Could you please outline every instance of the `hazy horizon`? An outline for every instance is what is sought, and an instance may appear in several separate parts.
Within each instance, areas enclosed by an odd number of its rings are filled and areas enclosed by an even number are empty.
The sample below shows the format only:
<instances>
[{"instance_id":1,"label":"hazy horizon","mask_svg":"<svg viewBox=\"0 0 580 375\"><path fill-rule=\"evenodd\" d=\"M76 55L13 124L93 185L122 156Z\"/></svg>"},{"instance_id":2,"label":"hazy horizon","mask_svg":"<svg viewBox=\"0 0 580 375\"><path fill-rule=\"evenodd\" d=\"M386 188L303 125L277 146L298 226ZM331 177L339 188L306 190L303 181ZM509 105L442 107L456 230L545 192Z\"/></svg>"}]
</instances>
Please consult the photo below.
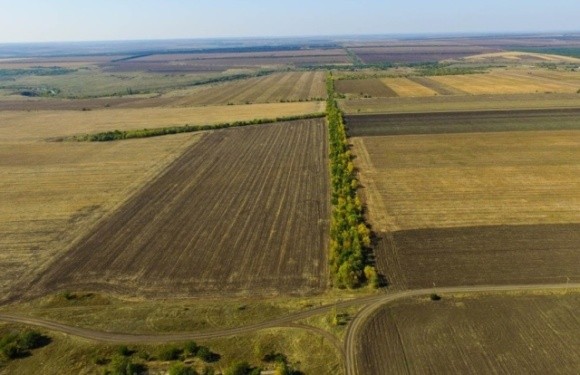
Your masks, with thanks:
<instances>
[{"instance_id":1,"label":"hazy horizon","mask_svg":"<svg viewBox=\"0 0 580 375\"><path fill-rule=\"evenodd\" d=\"M245 38L285 38L389 35L394 36L418 35L572 33L580 31L577 16L580 12L580 2L569 0L555 0L549 3L537 0L514 0L509 2L492 0L486 2L460 3L449 0L434 2L414 0L393 4L379 2L375 0L346 0L311 2L300 0L289 2L276 2L260 0L223 0L186 3L176 0L163 1L149 0L127 0L123 2L104 0L98 2L64 0L15 2L6 0L0 0L3 11L0 15L0 43L92 42L107 41L220 39Z\"/></svg>"}]
</instances>

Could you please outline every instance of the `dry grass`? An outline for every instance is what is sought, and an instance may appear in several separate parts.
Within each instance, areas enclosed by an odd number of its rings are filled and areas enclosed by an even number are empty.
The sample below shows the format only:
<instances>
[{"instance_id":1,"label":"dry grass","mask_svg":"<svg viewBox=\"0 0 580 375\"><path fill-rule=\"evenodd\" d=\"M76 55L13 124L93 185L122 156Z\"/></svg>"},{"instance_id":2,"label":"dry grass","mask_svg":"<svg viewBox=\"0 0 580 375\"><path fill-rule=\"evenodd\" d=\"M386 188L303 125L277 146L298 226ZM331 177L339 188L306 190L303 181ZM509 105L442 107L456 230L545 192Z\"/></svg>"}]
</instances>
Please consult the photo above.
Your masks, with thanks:
<instances>
[{"instance_id":1,"label":"dry grass","mask_svg":"<svg viewBox=\"0 0 580 375\"><path fill-rule=\"evenodd\" d=\"M410 98L381 98L340 100L340 106L347 114L392 113L431 112L463 111L515 109L566 108L578 108L580 98L579 94L549 94L540 93L534 94L490 95L437 96Z\"/></svg>"},{"instance_id":2,"label":"dry grass","mask_svg":"<svg viewBox=\"0 0 580 375\"><path fill-rule=\"evenodd\" d=\"M505 71L496 71L486 74L457 75L429 77L433 80L439 83L448 85L471 94L479 95L484 94L514 94L537 93L551 92L552 93L576 93L580 86L576 84L570 83L569 79L573 79L574 73L570 72L569 76L564 76L551 79L542 78L524 71L518 70L509 70Z\"/></svg>"},{"instance_id":3,"label":"dry grass","mask_svg":"<svg viewBox=\"0 0 580 375\"><path fill-rule=\"evenodd\" d=\"M163 169L187 147L197 140L200 136L181 135L152 139L145 139L108 143L10 143L5 137L0 145L0 251L0 295L5 295L15 284L31 277L32 273L40 269L56 255L67 249L71 242L105 215L110 212Z\"/></svg>"},{"instance_id":4,"label":"dry grass","mask_svg":"<svg viewBox=\"0 0 580 375\"><path fill-rule=\"evenodd\" d=\"M580 63L580 59L573 57L549 54L535 53L525 52L510 51L506 52L487 53L464 57L460 59L471 62L502 62L529 63L535 62L565 63Z\"/></svg>"},{"instance_id":5,"label":"dry grass","mask_svg":"<svg viewBox=\"0 0 580 375\"><path fill-rule=\"evenodd\" d=\"M185 124L198 125L266 118L298 115L324 111L324 102L303 102L301 103L283 103L225 106L191 107L180 108L106 109L86 111L0 111L0 139L13 142L42 140L54 137L70 136L78 134L117 130L125 130L151 128Z\"/></svg>"},{"instance_id":6,"label":"dry grass","mask_svg":"<svg viewBox=\"0 0 580 375\"><path fill-rule=\"evenodd\" d=\"M412 81L406 78L383 78L382 81L385 85L391 88L400 97L415 97L432 96L437 95L437 92L433 90L422 85Z\"/></svg>"},{"instance_id":7,"label":"dry grass","mask_svg":"<svg viewBox=\"0 0 580 375\"><path fill-rule=\"evenodd\" d=\"M317 98L325 98L325 72L294 72L280 73L233 82L215 85L195 87L187 90L177 90L169 93L161 98L173 98L171 105L177 106L192 105L207 105L257 103L289 101L305 101Z\"/></svg>"},{"instance_id":8,"label":"dry grass","mask_svg":"<svg viewBox=\"0 0 580 375\"><path fill-rule=\"evenodd\" d=\"M370 200L369 213L374 229L383 231L400 229L431 228L508 224L540 224L578 222L580 207L580 134L576 131L531 131L524 132L465 134L413 135L398 137L383 136L355 139L355 151L361 172L361 181Z\"/></svg>"}]
</instances>

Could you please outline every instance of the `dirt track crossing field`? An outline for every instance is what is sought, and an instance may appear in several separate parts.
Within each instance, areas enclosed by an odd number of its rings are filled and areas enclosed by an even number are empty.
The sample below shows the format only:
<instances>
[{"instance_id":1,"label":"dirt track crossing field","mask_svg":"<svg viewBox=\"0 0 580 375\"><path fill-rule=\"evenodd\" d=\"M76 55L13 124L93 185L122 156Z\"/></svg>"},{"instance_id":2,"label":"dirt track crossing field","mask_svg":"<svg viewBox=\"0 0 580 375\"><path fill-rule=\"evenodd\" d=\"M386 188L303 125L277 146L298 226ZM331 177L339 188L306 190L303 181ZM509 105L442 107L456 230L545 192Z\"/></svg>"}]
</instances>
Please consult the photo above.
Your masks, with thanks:
<instances>
[{"instance_id":1,"label":"dirt track crossing field","mask_svg":"<svg viewBox=\"0 0 580 375\"><path fill-rule=\"evenodd\" d=\"M108 220L99 225L43 274L34 292L61 289L99 289L120 292L163 296L167 290L173 295L196 295L219 290L221 294L304 294L322 290L326 285L326 240L328 228L327 146L325 124L320 120L301 121L218 131L206 135L196 146L189 149L157 179L120 209Z\"/></svg>"}]
</instances>

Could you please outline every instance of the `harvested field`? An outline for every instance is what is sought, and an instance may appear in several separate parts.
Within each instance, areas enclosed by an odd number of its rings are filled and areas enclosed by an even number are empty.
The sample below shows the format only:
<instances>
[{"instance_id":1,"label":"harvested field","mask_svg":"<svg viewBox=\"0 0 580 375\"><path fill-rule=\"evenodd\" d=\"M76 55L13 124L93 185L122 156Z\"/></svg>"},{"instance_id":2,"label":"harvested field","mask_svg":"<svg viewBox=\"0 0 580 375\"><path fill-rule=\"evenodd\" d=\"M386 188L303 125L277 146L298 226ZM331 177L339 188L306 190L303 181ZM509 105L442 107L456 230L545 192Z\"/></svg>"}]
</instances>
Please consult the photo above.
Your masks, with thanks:
<instances>
[{"instance_id":1,"label":"harvested field","mask_svg":"<svg viewBox=\"0 0 580 375\"><path fill-rule=\"evenodd\" d=\"M401 97L395 98L381 98L359 99L340 100L339 105L346 114L395 113L430 112L497 110L556 108L580 108L579 94L547 94L539 93L537 94L487 95L439 96L408 98Z\"/></svg>"},{"instance_id":2,"label":"harvested field","mask_svg":"<svg viewBox=\"0 0 580 375\"><path fill-rule=\"evenodd\" d=\"M166 171L74 246L42 275L35 289L43 295L46 290L71 289L99 289L119 292L163 296L170 291L173 296L209 293L232 294L304 294L321 291L326 285L326 258L329 210L326 129L323 120L305 120L294 122L223 130L210 133L176 160Z\"/></svg>"},{"instance_id":3,"label":"harvested field","mask_svg":"<svg viewBox=\"0 0 580 375\"><path fill-rule=\"evenodd\" d=\"M213 105L257 103L292 101L306 101L316 99L320 100L326 98L325 79L325 72L295 72L281 73L223 84L196 88L189 90L181 90L173 92L162 97L172 99L171 106L199 105Z\"/></svg>"},{"instance_id":4,"label":"harvested field","mask_svg":"<svg viewBox=\"0 0 580 375\"><path fill-rule=\"evenodd\" d=\"M417 97L430 96L437 95L437 92L431 89L413 81L407 78L385 78L381 80L386 86L393 90L397 94L394 96L407 97Z\"/></svg>"},{"instance_id":5,"label":"harvested field","mask_svg":"<svg viewBox=\"0 0 580 375\"><path fill-rule=\"evenodd\" d=\"M470 62L487 63L516 63L520 64L541 63L580 63L580 59L571 57L558 55L526 52L509 51L507 52L503 52L487 53L464 57L458 60L462 60Z\"/></svg>"},{"instance_id":6,"label":"harvested field","mask_svg":"<svg viewBox=\"0 0 580 375\"><path fill-rule=\"evenodd\" d=\"M536 93L576 93L580 88L580 82L573 80L571 73L569 79L564 77L553 79L544 78L521 71L496 71L486 74L477 74L429 77L429 79L443 85L471 94L513 94Z\"/></svg>"},{"instance_id":7,"label":"harvested field","mask_svg":"<svg viewBox=\"0 0 580 375\"><path fill-rule=\"evenodd\" d=\"M580 324L577 312L580 308L580 295L577 291L561 295L478 295L458 297L446 296L436 303L427 299L411 299L387 306L378 311L362 329L357 354L359 361L358 374L449 374L501 373L512 374L576 374L580 366L578 328Z\"/></svg>"},{"instance_id":8,"label":"harvested field","mask_svg":"<svg viewBox=\"0 0 580 375\"><path fill-rule=\"evenodd\" d=\"M370 221L375 231L388 231L424 228L435 228L498 225L577 223L580 219L580 130L546 131L390 136L353 138L355 162L360 171L361 182L366 188L362 190L368 201Z\"/></svg>"},{"instance_id":9,"label":"harvested field","mask_svg":"<svg viewBox=\"0 0 580 375\"><path fill-rule=\"evenodd\" d=\"M38 271L42 269L56 256L68 248L74 240L111 211L162 170L187 147L197 140L199 136L179 135L160 139L145 139L107 143L10 143L4 139L0 142L0 250L0 296L4 297L20 283L25 284Z\"/></svg>"},{"instance_id":10,"label":"harvested field","mask_svg":"<svg viewBox=\"0 0 580 375\"><path fill-rule=\"evenodd\" d=\"M108 108L89 111L0 111L0 139L11 141L31 141L89 133L118 130L130 130L190 124L199 125L267 118L299 115L320 112L324 112L324 102L303 102L301 103L281 103L226 106L191 107L175 108L141 108L119 109Z\"/></svg>"},{"instance_id":11,"label":"harvested field","mask_svg":"<svg viewBox=\"0 0 580 375\"><path fill-rule=\"evenodd\" d=\"M353 115L345 116L345 121L348 127L349 136L366 136L404 135L421 134L438 134L484 132L495 132L541 130L580 130L580 107L579 109L533 110L449 112L429 113L405 113L385 115Z\"/></svg>"},{"instance_id":12,"label":"harvested field","mask_svg":"<svg viewBox=\"0 0 580 375\"><path fill-rule=\"evenodd\" d=\"M401 63L434 62L449 59L464 57L484 52L489 52L493 51L492 49L475 45L472 46L438 41L431 43L423 43L419 42L413 43L406 42L399 45L379 46L355 46L349 47L365 64L383 63Z\"/></svg>"},{"instance_id":13,"label":"harvested field","mask_svg":"<svg viewBox=\"0 0 580 375\"><path fill-rule=\"evenodd\" d=\"M440 286L562 283L567 281L576 282L580 281L580 248L580 224L550 224L546 225L512 225L433 229L405 230L379 234L377 245L374 250L377 261L377 269L394 289L430 288L434 285Z\"/></svg>"},{"instance_id":14,"label":"harvested field","mask_svg":"<svg viewBox=\"0 0 580 375\"><path fill-rule=\"evenodd\" d=\"M357 79L337 80L335 83L335 87L337 92L351 96L376 97L396 97L397 93L383 83L380 79L372 78L368 79Z\"/></svg>"},{"instance_id":15,"label":"harvested field","mask_svg":"<svg viewBox=\"0 0 580 375\"><path fill-rule=\"evenodd\" d=\"M434 91L440 95L465 95L466 93L465 91L449 85L443 82L432 79L438 77L409 77L408 79L416 83L424 86L429 89Z\"/></svg>"},{"instance_id":16,"label":"harvested field","mask_svg":"<svg viewBox=\"0 0 580 375\"><path fill-rule=\"evenodd\" d=\"M113 72L122 72L145 71L163 73L175 73L191 71L224 71L232 69L280 66L294 66L334 64L350 64L350 58L343 49L312 49L310 50L258 52L197 53L183 54L158 54L107 63L102 65L105 70Z\"/></svg>"}]
</instances>

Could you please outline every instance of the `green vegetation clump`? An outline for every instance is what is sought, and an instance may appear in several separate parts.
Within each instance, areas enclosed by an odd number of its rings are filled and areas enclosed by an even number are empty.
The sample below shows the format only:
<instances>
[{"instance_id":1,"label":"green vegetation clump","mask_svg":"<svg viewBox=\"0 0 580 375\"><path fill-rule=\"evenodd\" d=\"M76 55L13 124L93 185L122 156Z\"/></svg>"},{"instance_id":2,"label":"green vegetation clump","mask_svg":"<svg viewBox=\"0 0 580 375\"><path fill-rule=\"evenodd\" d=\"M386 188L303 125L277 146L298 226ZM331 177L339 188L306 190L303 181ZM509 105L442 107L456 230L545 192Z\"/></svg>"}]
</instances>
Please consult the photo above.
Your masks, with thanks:
<instances>
[{"instance_id":1,"label":"green vegetation clump","mask_svg":"<svg viewBox=\"0 0 580 375\"><path fill-rule=\"evenodd\" d=\"M451 66L448 64L436 63L409 64L418 69L415 75L424 76L438 76L457 75L478 74L485 73L488 71L482 67L469 67Z\"/></svg>"},{"instance_id":2,"label":"green vegetation clump","mask_svg":"<svg viewBox=\"0 0 580 375\"><path fill-rule=\"evenodd\" d=\"M372 266L368 264L367 254L371 244L370 231L364 221L362 204L357 193L359 183L356 177L352 154L349 148L346 131L341 112L337 105L333 77L329 74L327 81L328 98L327 103L327 119L329 128L330 146L330 153L332 216L331 220L330 261L331 276L334 285L340 288L356 288L368 281L377 287L379 282L368 278L376 278L376 272Z\"/></svg>"},{"instance_id":3,"label":"green vegetation clump","mask_svg":"<svg viewBox=\"0 0 580 375\"><path fill-rule=\"evenodd\" d=\"M55 66L49 67L35 66L37 67L33 67L24 69L0 69L0 78L4 78L22 76L55 76L68 74L77 71L74 69L72 69Z\"/></svg>"},{"instance_id":4,"label":"green vegetation clump","mask_svg":"<svg viewBox=\"0 0 580 375\"><path fill-rule=\"evenodd\" d=\"M0 337L0 359L7 361L32 355L30 351L47 345L51 342L50 338L41 334L37 331L31 330L23 330L25 331L14 333L10 333Z\"/></svg>"}]
</instances>

